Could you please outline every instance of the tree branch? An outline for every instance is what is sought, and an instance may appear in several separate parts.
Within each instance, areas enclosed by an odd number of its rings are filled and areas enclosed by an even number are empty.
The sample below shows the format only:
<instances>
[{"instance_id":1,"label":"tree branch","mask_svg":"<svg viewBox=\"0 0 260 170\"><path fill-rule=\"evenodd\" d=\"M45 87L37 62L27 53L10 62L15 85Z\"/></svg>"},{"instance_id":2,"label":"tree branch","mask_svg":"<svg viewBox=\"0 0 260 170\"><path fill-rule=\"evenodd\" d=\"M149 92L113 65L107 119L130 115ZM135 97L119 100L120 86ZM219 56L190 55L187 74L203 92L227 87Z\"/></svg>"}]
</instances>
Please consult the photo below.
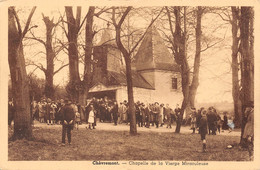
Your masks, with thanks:
<instances>
[{"instance_id":1,"label":"tree branch","mask_svg":"<svg viewBox=\"0 0 260 170\"><path fill-rule=\"evenodd\" d=\"M36 6L34 6L31 11L29 15L24 29L22 35L22 39L28 31L29 26L31 21L31 19L36 9Z\"/></svg>"},{"instance_id":2,"label":"tree branch","mask_svg":"<svg viewBox=\"0 0 260 170\"><path fill-rule=\"evenodd\" d=\"M207 47L201 50L200 52L203 52L210 48L223 41L225 40L223 39L221 40L210 45L209 46L206 42L207 46Z\"/></svg>"},{"instance_id":3,"label":"tree branch","mask_svg":"<svg viewBox=\"0 0 260 170\"><path fill-rule=\"evenodd\" d=\"M98 18L104 21L113 25L114 25L114 23L106 19L99 16L95 16Z\"/></svg>"},{"instance_id":4,"label":"tree branch","mask_svg":"<svg viewBox=\"0 0 260 170\"><path fill-rule=\"evenodd\" d=\"M155 19L152 20L145 32L140 38L135 45L131 50L129 53L130 54L134 51L141 41L142 41L148 30L153 24L155 21L160 15L163 10L163 8L162 8L158 15L157 15Z\"/></svg>"},{"instance_id":5,"label":"tree branch","mask_svg":"<svg viewBox=\"0 0 260 170\"><path fill-rule=\"evenodd\" d=\"M119 26L120 28L123 23L126 17L131 10L132 8L132 6L128 6L126 10L123 14L123 15L120 20L118 24L118 28Z\"/></svg>"},{"instance_id":6,"label":"tree branch","mask_svg":"<svg viewBox=\"0 0 260 170\"><path fill-rule=\"evenodd\" d=\"M61 16L60 17L62 25L58 25L63 29L63 31L68 39L68 34L65 28L64 23L64 22L69 23L64 20L64 15L63 17L60 13Z\"/></svg>"},{"instance_id":7,"label":"tree branch","mask_svg":"<svg viewBox=\"0 0 260 170\"><path fill-rule=\"evenodd\" d=\"M44 45L46 48L46 43L42 40L41 39L37 38L33 35L33 37L23 37L26 39L36 40L37 41Z\"/></svg>"},{"instance_id":8,"label":"tree branch","mask_svg":"<svg viewBox=\"0 0 260 170\"><path fill-rule=\"evenodd\" d=\"M46 70L40 62L39 65L34 63L35 62L29 61L30 62L25 65L28 66L35 66L39 69L43 71L45 74Z\"/></svg>"},{"instance_id":9,"label":"tree branch","mask_svg":"<svg viewBox=\"0 0 260 170\"><path fill-rule=\"evenodd\" d=\"M54 75L64 68L70 64L66 64L60 67L60 68L55 71L54 71L53 75Z\"/></svg>"}]
</instances>

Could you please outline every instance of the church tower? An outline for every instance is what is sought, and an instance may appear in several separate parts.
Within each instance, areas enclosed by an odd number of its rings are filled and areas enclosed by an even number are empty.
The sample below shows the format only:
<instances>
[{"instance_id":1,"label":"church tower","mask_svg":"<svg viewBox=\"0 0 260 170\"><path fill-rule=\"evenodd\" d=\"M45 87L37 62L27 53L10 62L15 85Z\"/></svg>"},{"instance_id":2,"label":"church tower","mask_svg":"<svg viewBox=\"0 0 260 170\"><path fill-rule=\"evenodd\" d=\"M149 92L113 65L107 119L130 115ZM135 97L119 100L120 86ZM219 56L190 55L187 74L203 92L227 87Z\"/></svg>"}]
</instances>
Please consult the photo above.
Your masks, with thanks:
<instances>
[{"instance_id":1,"label":"church tower","mask_svg":"<svg viewBox=\"0 0 260 170\"><path fill-rule=\"evenodd\" d=\"M162 38L156 28L152 24L152 26L148 28L145 36L135 56L133 64L136 70L150 85L154 87L155 91L153 92L153 96L161 101L166 101L168 95L171 99L171 95L176 97L181 98L181 78L179 66L177 64L174 59L174 57L169 51ZM177 103L178 101L174 102Z\"/></svg>"},{"instance_id":2,"label":"church tower","mask_svg":"<svg viewBox=\"0 0 260 170\"><path fill-rule=\"evenodd\" d=\"M111 31L108 24L106 29L103 31L100 42L98 43L96 47L94 47L93 54L93 60L96 62L94 68L93 66L94 76L94 83L97 82L101 82L106 83L106 79L108 74L108 72L115 72L119 73L121 70L122 65L121 60L121 54L119 50L117 48L115 40L112 37Z\"/></svg>"}]
</instances>

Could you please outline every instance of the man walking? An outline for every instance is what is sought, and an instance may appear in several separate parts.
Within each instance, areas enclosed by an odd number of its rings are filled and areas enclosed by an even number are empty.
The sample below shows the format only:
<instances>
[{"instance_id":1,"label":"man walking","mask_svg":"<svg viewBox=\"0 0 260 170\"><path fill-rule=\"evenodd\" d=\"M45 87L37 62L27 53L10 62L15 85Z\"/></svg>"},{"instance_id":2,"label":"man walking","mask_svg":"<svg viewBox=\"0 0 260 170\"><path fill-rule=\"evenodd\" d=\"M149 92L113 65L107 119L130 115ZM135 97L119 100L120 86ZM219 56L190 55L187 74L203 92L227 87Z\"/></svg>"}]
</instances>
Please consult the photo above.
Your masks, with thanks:
<instances>
[{"instance_id":1,"label":"man walking","mask_svg":"<svg viewBox=\"0 0 260 170\"><path fill-rule=\"evenodd\" d=\"M156 128L159 128L159 119L160 107L158 102L155 102L153 110L154 115L154 119L156 126Z\"/></svg>"},{"instance_id":2,"label":"man walking","mask_svg":"<svg viewBox=\"0 0 260 170\"><path fill-rule=\"evenodd\" d=\"M203 146L203 152L206 152L206 142L207 126L208 126L207 121L208 123L207 119L207 115L206 117L207 111L203 109L201 112L202 114L202 116L200 120L200 128L199 126L201 138Z\"/></svg>"},{"instance_id":3,"label":"man walking","mask_svg":"<svg viewBox=\"0 0 260 170\"><path fill-rule=\"evenodd\" d=\"M65 143L65 136L67 133L68 142L70 146L71 142L71 130L73 129L74 123L75 114L74 109L71 104L71 103L67 98L65 101L65 107L64 105L61 111L62 117L62 144L64 147Z\"/></svg>"},{"instance_id":4,"label":"man walking","mask_svg":"<svg viewBox=\"0 0 260 170\"><path fill-rule=\"evenodd\" d=\"M114 124L116 127L118 120L118 106L117 101L114 101L111 111L111 112L113 116Z\"/></svg>"}]
</instances>

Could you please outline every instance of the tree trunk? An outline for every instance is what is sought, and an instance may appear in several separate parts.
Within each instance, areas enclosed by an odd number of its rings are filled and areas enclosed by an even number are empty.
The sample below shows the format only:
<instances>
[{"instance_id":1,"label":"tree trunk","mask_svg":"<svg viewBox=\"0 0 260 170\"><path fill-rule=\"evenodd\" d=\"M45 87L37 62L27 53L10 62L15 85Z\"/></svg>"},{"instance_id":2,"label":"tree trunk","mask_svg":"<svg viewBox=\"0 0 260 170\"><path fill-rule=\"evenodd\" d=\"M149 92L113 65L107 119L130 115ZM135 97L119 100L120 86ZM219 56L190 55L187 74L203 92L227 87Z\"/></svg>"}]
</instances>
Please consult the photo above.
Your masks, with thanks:
<instances>
[{"instance_id":1,"label":"tree trunk","mask_svg":"<svg viewBox=\"0 0 260 170\"><path fill-rule=\"evenodd\" d=\"M190 97L189 95L190 103L190 107L195 107L195 98L197 91L197 89L199 85L199 71L200 67L201 49L201 36L202 34L201 23L203 12L203 11L202 7L199 6L197 10L197 18L196 16L197 21L195 30L196 34L196 50L194 62L194 67L192 81L190 88Z\"/></svg>"},{"instance_id":2,"label":"tree trunk","mask_svg":"<svg viewBox=\"0 0 260 170\"><path fill-rule=\"evenodd\" d=\"M184 112L187 107L189 107L189 94L190 86L189 88L190 76L190 71L187 59L186 38L186 7L184 7L184 14L183 18L184 30L182 34L181 25L181 7L174 7L175 23L175 31L173 34L174 40L172 49L174 54L175 60L178 65L180 65L181 70L182 82L182 86L183 100L180 114L177 118L177 123L175 131L175 133L180 133L180 129L182 124ZM171 19L169 14L168 13L169 18L169 22L171 22Z\"/></svg>"},{"instance_id":3,"label":"tree trunk","mask_svg":"<svg viewBox=\"0 0 260 170\"><path fill-rule=\"evenodd\" d=\"M53 99L54 93L53 81L54 71L54 61L55 53L52 46L52 31L55 25L53 22L53 19L52 21L48 18L50 17L44 17L43 15L43 20L45 24L46 28L46 56L47 66L45 72L45 78L46 76L45 83L45 88L44 93L47 98L49 98Z\"/></svg>"},{"instance_id":4,"label":"tree trunk","mask_svg":"<svg viewBox=\"0 0 260 170\"><path fill-rule=\"evenodd\" d=\"M236 126L237 127L241 127L241 123L242 119L241 118L242 114L241 105L241 101L239 97L240 90L239 87L239 79L238 75L239 69L238 56L239 40L238 36L239 22L239 8L235 7L231 7L232 9L232 22L231 20L232 28L232 39L233 37L232 46L232 65L231 63L232 71L232 93L234 105L234 111L235 117L234 122Z\"/></svg>"},{"instance_id":5,"label":"tree trunk","mask_svg":"<svg viewBox=\"0 0 260 170\"><path fill-rule=\"evenodd\" d=\"M131 53L129 53L123 45L121 39L121 27L125 19L132 7L127 7L126 11L123 14L118 24L116 24L115 15L115 9L113 9L113 15L112 19L115 27L116 33L116 41L118 48L122 53L125 60L126 66L126 72L127 84L128 100L130 119L130 134L132 135L136 135L137 133L136 120L135 109L133 91L132 73L131 66Z\"/></svg>"},{"instance_id":6,"label":"tree trunk","mask_svg":"<svg viewBox=\"0 0 260 170\"><path fill-rule=\"evenodd\" d=\"M137 134L136 117L135 112L135 108L133 92L132 72L131 67L131 61L130 56L125 49L124 47L123 50L121 45L120 48L119 48L123 54L125 60L126 66L126 71L127 85L128 99L128 103L130 119L130 133L131 135L135 135ZM117 35L117 37L119 36L121 35Z\"/></svg>"},{"instance_id":7,"label":"tree trunk","mask_svg":"<svg viewBox=\"0 0 260 170\"><path fill-rule=\"evenodd\" d=\"M78 89L79 94L78 95L78 101L80 105L84 107L86 104L86 98L87 100L89 90L92 83L93 71L93 64L92 59L93 41L94 34L93 29L93 20L95 9L96 8L92 6L90 7L86 17L85 36L85 50L84 69L84 76L82 81L81 82L81 87L82 88ZM83 113L83 110L81 110L81 115L85 115ZM82 120L85 120L85 118L86 117L82 116Z\"/></svg>"},{"instance_id":8,"label":"tree trunk","mask_svg":"<svg viewBox=\"0 0 260 170\"><path fill-rule=\"evenodd\" d=\"M94 66L92 60L92 59L93 41L94 34L93 29L93 25L94 19L93 21L94 16L95 8L94 6L90 6L88 12L86 16L85 37L85 50L84 69L83 86L83 90L81 94L79 103L83 106L85 106L87 97L88 96L88 92L92 83L93 72L93 68Z\"/></svg>"},{"instance_id":9,"label":"tree trunk","mask_svg":"<svg viewBox=\"0 0 260 170\"><path fill-rule=\"evenodd\" d=\"M78 56L78 52L77 43L79 29L81 12L81 8L79 7L77 7L77 15L74 19L72 7L65 7L66 17L67 15L68 30L68 34L67 36L69 44L68 50L69 56L69 76L70 74L69 83L69 92L73 101L77 101L79 97L78 93L78 89L80 85L79 66L78 62L79 62Z\"/></svg>"},{"instance_id":10,"label":"tree trunk","mask_svg":"<svg viewBox=\"0 0 260 170\"><path fill-rule=\"evenodd\" d=\"M240 32L241 42L241 46L240 50L242 61L241 77L242 83L242 114L241 135L241 140L243 135L244 129L246 122L246 118L244 114L244 111L247 104L253 101L254 101L253 95L254 91L253 86L253 78L254 80L253 73L254 72L253 68L252 57L253 59L252 53L250 50L250 41L249 43L250 37L250 20L252 23L252 19L253 12L251 7L241 7L241 13L240 28L241 34Z\"/></svg>"},{"instance_id":11,"label":"tree trunk","mask_svg":"<svg viewBox=\"0 0 260 170\"><path fill-rule=\"evenodd\" d=\"M27 31L27 24L29 25L31 18L36 8L33 8L29 17L24 31L22 33L21 29L17 14L16 13L14 7L9 7L8 12L8 58L11 77L13 94L14 100L15 111L14 122L14 130L13 139L22 139L20 138L30 139L32 138L32 134L31 119L30 110L29 87L25 65L25 61L24 57L22 40L24 36ZM16 22L19 28L18 30L16 26Z\"/></svg>"},{"instance_id":12,"label":"tree trunk","mask_svg":"<svg viewBox=\"0 0 260 170\"><path fill-rule=\"evenodd\" d=\"M251 95L251 101L255 100L254 99L254 9L252 8L250 8L250 12L249 25L249 47L250 63L250 69L251 85L251 92L250 97Z\"/></svg>"},{"instance_id":13,"label":"tree trunk","mask_svg":"<svg viewBox=\"0 0 260 170\"><path fill-rule=\"evenodd\" d=\"M129 105L130 121L130 134L135 135L137 134L136 117L135 112L134 98L133 95L133 90L132 75L131 64L131 60L129 55L124 55L126 66L126 72L127 84L128 100Z\"/></svg>"},{"instance_id":14,"label":"tree trunk","mask_svg":"<svg viewBox=\"0 0 260 170\"><path fill-rule=\"evenodd\" d=\"M180 116L178 118L176 123L177 123L175 131L175 133L180 133L180 131L183 119L184 112L189 106L190 108L189 101L190 101L189 96L190 87L189 86L190 75L189 70L190 72L187 60L187 58L186 58L181 67L182 83L182 87L183 99L181 109Z\"/></svg>"}]
</instances>

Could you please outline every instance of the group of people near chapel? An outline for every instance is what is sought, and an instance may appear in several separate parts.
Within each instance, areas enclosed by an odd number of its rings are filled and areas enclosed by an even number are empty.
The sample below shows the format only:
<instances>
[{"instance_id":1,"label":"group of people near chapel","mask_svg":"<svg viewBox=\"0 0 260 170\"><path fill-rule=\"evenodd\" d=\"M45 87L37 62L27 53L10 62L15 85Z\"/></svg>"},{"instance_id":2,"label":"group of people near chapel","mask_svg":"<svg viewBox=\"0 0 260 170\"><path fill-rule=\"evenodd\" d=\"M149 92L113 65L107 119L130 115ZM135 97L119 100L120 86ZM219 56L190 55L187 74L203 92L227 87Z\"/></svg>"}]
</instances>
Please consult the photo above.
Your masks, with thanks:
<instances>
[{"instance_id":1,"label":"group of people near chapel","mask_svg":"<svg viewBox=\"0 0 260 170\"><path fill-rule=\"evenodd\" d=\"M115 125L123 123L129 124L130 120L128 101L119 102L119 106L116 100L111 100L106 97L99 99L93 98L89 101L87 106L84 108L78 104L72 102L68 99L62 99L55 102L50 99L43 99L37 103L34 100L31 104L31 114L32 118L38 120L42 123L46 123L49 125L58 124L62 124L62 145L65 145L65 139L66 133L68 138L68 143L71 144L71 131L76 125L76 130L82 122L82 116L80 112L84 113L85 120L88 124L88 129L95 129L97 122L97 117L102 122L113 122ZM206 109L202 107L198 110L192 108L188 119L184 119L186 124L189 123L194 134L197 128L199 135L200 133L203 146L203 151L206 151L206 135L209 134L216 135L217 130L220 134L220 127L223 130L229 129L230 133L234 128L234 124L232 119L227 112L223 112L223 120L214 107L210 107ZM166 128L171 128L173 121L178 121L182 115L181 114L181 110L178 104L174 110L168 104L164 105L157 102L153 103L145 104L138 101L135 105L136 122L139 127L143 127L150 128L150 126L156 126L156 128L162 127L166 124ZM245 126L243 136L242 136L245 140L249 149L250 156L254 155L253 154L254 128L254 108L252 102L246 106L244 119L247 123ZM8 107L9 112L8 123L10 125L13 118L14 108L13 104L10 100Z\"/></svg>"},{"instance_id":2,"label":"group of people near chapel","mask_svg":"<svg viewBox=\"0 0 260 170\"><path fill-rule=\"evenodd\" d=\"M77 129L80 123L85 122L89 124L88 127L90 129L95 129L98 119L100 123L101 122L113 122L115 125L124 123L127 124L130 122L130 116L128 104L126 100L119 103L115 100L110 99L105 96L104 98L96 99L94 97L87 102L88 104L85 108L74 102L70 102L73 108L75 113L75 125ZM158 102L150 103L145 104L139 101L135 102L135 112L136 122L139 127L144 127L148 128L153 127L159 128L160 127L166 126L166 128L172 128L173 122L180 119L180 113L181 109L177 103L176 108L172 109L168 104L164 105L163 103L159 104ZM33 101L31 104L31 115L33 120L37 120L41 123L47 123L47 125L60 124L62 120L62 116L61 109L65 105L65 101L62 99L55 101L49 99L42 98L39 102ZM220 132L220 127L223 130L229 129L230 131L234 128L234 124L232 119L227 112L224 112L223 120L214 107L207 108L207 121L209 134L216 135L216 131ZM188 113L189 117L185 120L184 118L185 124L190 124L194 134L195 130L199 128L200 124L200 120L202 116L202 110L205 108L201 108L198 110L192 107L191 113ZM13 108L10 102L9 107L10 112L12 112ZM11 116L9 116L11 121Z\"/></svg>"}]
</instances>

